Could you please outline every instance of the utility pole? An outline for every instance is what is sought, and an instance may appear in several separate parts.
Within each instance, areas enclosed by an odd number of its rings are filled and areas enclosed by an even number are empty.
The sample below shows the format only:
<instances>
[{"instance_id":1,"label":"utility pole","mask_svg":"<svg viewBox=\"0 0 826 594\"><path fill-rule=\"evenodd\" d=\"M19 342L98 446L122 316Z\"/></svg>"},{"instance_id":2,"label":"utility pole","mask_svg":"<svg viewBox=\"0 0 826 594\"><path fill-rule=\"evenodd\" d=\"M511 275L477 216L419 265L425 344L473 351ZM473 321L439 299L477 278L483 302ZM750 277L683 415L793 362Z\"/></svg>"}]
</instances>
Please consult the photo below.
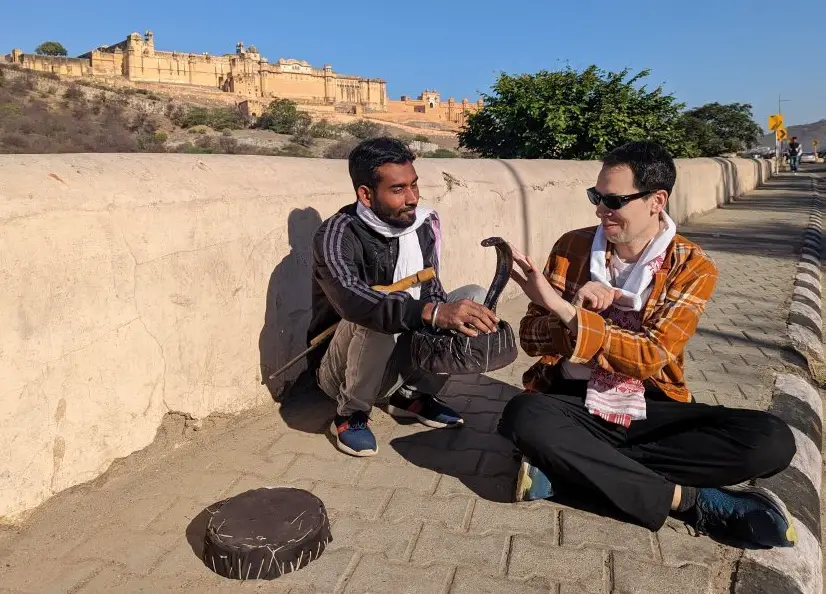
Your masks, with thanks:
<instances>
[{"instance_id":1,"label":"utility pole","mask_svg":"<svg viewBox=\"0 0 826 594\"><path fill-rule=\"evenodd\" d=\"M776 132L776 155L778 172L782 161L782 141L778 139ZM787 99L782 99L782 95L778 93L778 114L782 116L782 103L791 101Z\"/></svg>"}]
</instances>

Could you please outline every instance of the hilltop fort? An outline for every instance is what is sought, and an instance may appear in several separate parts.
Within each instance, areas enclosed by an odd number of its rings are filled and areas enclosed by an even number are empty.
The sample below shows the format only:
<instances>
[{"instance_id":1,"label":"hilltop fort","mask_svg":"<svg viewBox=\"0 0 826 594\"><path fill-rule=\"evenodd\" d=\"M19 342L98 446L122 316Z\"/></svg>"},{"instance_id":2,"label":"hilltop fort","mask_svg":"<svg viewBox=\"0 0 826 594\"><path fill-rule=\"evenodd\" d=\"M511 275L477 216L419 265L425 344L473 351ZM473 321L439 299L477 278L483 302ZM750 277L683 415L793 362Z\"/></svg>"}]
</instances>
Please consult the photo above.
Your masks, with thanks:
<instances>
[{"instance_id":1,"label":"hilltop fort","mask_svg":"<svg viewBox=\"0 0 826 594\"><path fill-rule=\"evenodd\" d=\"M100 47L74 58L27 54L18 49L5 56L5 61L27 69L70 77L85 77L105 79L111 84L122 84L165 91L173 95L179 90L205 98L238 105L248 115L258 116L273 97L291 99L308 111L333 112L357 115L368 114L378 119L400 122L413 118L452 128L462 126L467 113L477 110L483 102L456 101L452 98L444 102L437 91L427 89L416 98L403 96L398 100L388 100L385 80L335 73L330 63L317 68L302 60L279 58L275 63L262 56L256 47L239 42L234 53L215 56L208 53L193 53L156 50L153 32L147 31L144 35L133 33L119 43Z\"/></svg>"}]
</instances>

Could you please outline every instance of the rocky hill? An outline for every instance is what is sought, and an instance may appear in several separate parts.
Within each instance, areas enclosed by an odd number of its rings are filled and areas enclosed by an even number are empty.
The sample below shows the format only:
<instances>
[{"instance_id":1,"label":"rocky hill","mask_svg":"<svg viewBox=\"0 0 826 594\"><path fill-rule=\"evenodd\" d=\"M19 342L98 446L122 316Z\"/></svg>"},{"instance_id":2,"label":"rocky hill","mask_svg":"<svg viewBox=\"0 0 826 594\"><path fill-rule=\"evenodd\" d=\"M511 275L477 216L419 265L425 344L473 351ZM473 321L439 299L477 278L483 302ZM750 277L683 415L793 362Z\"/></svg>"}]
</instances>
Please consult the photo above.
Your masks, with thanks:
<instances>
[{"instance_id":1,"label":"rocky hill","mask_svg":"<svg viewBox=\"0 0 826 594\"><path fill-rule=\"evenodd\" d=\"M259 127L244 118L235 107L214 105L176 98L148 89L107 85L95 80L62 78L56 75L19 69L13 65L0 64L0 153L129 152L172 152L250 154L285 156L344 158L361 138L385 134L408 140L415 151L425 156L456 156L456 135L435 134L427 135L407 128L370 120L338 117L329 120L304 116L306 122L300 133L280 134Z\"/></svg>"}]
</instances>

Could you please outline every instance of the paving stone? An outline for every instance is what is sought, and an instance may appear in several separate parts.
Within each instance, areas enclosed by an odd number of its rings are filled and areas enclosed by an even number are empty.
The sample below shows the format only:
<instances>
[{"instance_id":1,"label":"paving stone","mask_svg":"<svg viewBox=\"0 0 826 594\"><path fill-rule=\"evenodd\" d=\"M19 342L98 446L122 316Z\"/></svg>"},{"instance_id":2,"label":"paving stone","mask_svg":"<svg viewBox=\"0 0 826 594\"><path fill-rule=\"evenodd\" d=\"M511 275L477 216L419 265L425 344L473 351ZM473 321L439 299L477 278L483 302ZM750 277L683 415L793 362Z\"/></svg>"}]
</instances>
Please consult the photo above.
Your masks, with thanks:
<instances>
[{"instance_id":1,"label":"paving stone","mask_svg":"<svg viewBox=\"0 0 826 594\"><path fill-rule=\"evenodd\" d=\"M242 476L241 472L224 473L193 472L189 473L166 474L156 479L162 482L163 492L180 497L197 497L212 501L217 499L235 482Z\"/></svg>"},{"instance_id":2,"label":"paving stone","mask_svg":"<svg viewBox=\"0 0 826 594\"><path fill-rule=\"evenodd\" d=\"M470 401L464 411L466 413L492 413L501 414L502 411L509 398L507 400L499 398L501 396L502 390L501 389L493 395L471 398Z\"/></svg>"},{"instance_id":3,"label":"paving stone","mask_svg":"<svg viewBox=\"0 0 826 594\"><path fill-rule=\"evenodd\" d=\"M403 457L415 466L453 475L460 474L474 474L481 459L482 452L477 450L447 451L416 444L404 443L396 446Z\"/></svg>"},{"instance_id":4,"label":"paving stone","mask_svg":"<svg viewBox=\"0 0 826 594\"><path fill-rule=\"evenodd\" d=\"M150 572L150 576L167 577L177 576L183 581L193 581L203 578L212 574L211 570L205 566L201 559L195 551L192 545L185 536L178 537L175 547L164 555ZM202 543L198 542L199 551L202 550Z\"/></svg>"},{"instance_id":5,"label":"paving stone","mask_svg":"<svg viewBox=\"0 0 826 594\"><path fill-rule=\"evenodd\" d=\"M290 594L318 593L319 594L333 592L339 582L354 561L356 553L348 548L334 551L325 551L322 556L300 570L296 572L290 572L268 583L278 582L279 587L290 587Z\"/></svg>"},{"instance_id":6,"label":"paving stone","mask_svg":"<svg viewBox=\"0 0 826 594\"><path fill-rule=\"evenodd\" d=\"M442 475L435 493L436 496L447 497L453 495L469 495L496 502L512 502L515 486L515 476L500 475L492 477L485 477L477 475L465 475L459 474L455 476Z\"/></svg>"},{"instance_id":7,"label":"paving stone","mask_svg":"<svg viewBox=\"0 0 826 594\"><path fill-rule=\"evenodd\" d=\"M709 592L711 583L712 575L709 569L698 565L686 564L679 567L671 567L652 563L648 560L633 556L624 552L615 552L614 557L614 567L613 571L614 587L615 594L638 594L643 584L646 594L673 594L677 585L681 592L692 593L702 593Z\"/></svg>"},{"instance_id":8,"label":"paving stone","mask_svg":"<svg viewBox=\"0 0 826 594\"><path fill-rule=\"evenodd\" d=\"M677 566L687 563L697 563L712 567L722 556L725 548L706 537L699 537L691 536L683 524L669 518L664 527L660 529L656 535L664 563L668 565Z\"/></svg>"},{"instance_id":9,"label":"paving stone","mask_svg":"<svg viewBox=\"0 0 826 594\"><path fill-rule=\"evenodd\" d=\"M334 459L325 459L303 454L298 456L281 478L286 482L298 480L324 481L330 483L336 483L344 485L354 485L368 463L367 459L344 456Z\"/></svg>"},{"instance_id":10,"label":"paving stone","mask_svg":"<svg viewBox=\"0 0 826 594\"><path fill-rule=\"evenodd\" d=\"M162 514L180 499L170 493L164 493L156 496L143 498L136 500L120 500L112 503L113 524L118 524L130 529L143 530L152 523L155 518Z\"/></svg>"},{"instance_id":11,"label":"paving stone","mask_svg":"<svg viewBox=\"0 0 826 594\"><path fill-rule=\"evenodd\" d=\"M286 433L270 447L265 454L268 458L273 459L278 456L286 453L305 454L314 456L318 458L331 459L341 459L343 454L335 448L326 435L322 434L309 434L296 431Z\"/></svg>"},{"instance_id":12,"label":"paving stone","mask_svg":"<svg viewBox=\"0 0 826 594\"><path fill-rule=\"evenodd\" d=\"M480 574L475 569L460 567L456 572L449 593L452 594L548 594L550 590L550 583L547 579L538 577L523 581L514 579L494 578Z\"/></svg>"},{"instance_id":13,"label":"paving stone","mask_svg":"<svg viewBox=\"0 0 826 594\"><path fill-rule=\"evenodd\" d=\"M296 480L288 482L283 480L266 478L253 474L242 476L239 481L233 484L224 494L224 498L228 498L245 492L251 490L261 488L284 487L284 486L312 491L315 485L315 481L305 480Z\"/></svg>"},{"instance_id":14,"label":"paving stone","mask_svg":"<svg viewBox=\"0 0 826 594\"><path fill-rule=\"evenodd\" d=\"M174 533L175 534L184 534L187 528L194 519L207 507L200 502L183 498L179 498L175 503L166 510L159 514L146 528L147 531L162 534Z\"/></svg>"},{"instance_id":15,"label":"paving stone","mask_svg":"<svg viewBox=\"0 0 826 594\"><path fill-rule=\"evenodd\" d=\"M544 576L553 581L564 584L572 584L589 593L601 593L603 589L603 580L607 570L605 556L602 550L595 548L571 548L554 546L532 540L524 536L518 535L513 537L507 576L524 579L539 576Z\"/></svg>"},{"instance_id":16,"label":"paving stone","mask_svg":"<svg viewBox=\"0 0 826 594\"><path fill-rule=\"evenodd\" d=\"M485 476L492 476L503 475L515 479L519 465L519 458L510 450L505 453L484 452L481 463L479 469L479 474Z\"/></svg>"},{"instance_id":17,"label":"paving stone","mask_svg":"<svg viewBox=\"0 0 826 594\"><path fill-rule=\"evenodd\" d=\"M594 545L603 548L630 550L641 556L653 557L652 540L652 533L644 528L591 514L566 509L562 513L562 544L567 546Z\"/></svg>"},{"instance_id":18,"label":"paving stone","mask_svg":"<svg viewBox=\"0 0 826 594\"><path fill-rule=\"evenodd\" d=\"M345 549L357 549L371 555L380 554L391 560L404 561L412 541L418 536L420 529L420 523L413 521L408 521L392 523L384 520L367 520L346 516L342 516L333 522L331 528L333 540L328 546L324 553Z\"/></svg>"},{"instance_id":19,"label":"paving stone","mask_svg":"<svg viewBox=\"0 0 826 594\"><path fill-rule=\"evenodd\" d=\"M462 434L469 429L481 433L492 433L496 431L498 422L500 415L496 413L478 413L464 414L465 425L461 432Z\"/></svg>"},{"instance_id":20,"label":"paving stone","mask_svg":"<svg viewBox=\"0 0 826 594\"><path fill-rule=\"evenodd\" d=\"M265 454L258 455L247 458L244 463L237 466L237 469L242 471L245 475L254 474L259 476L268 480L276 480L282 477L285 471L296 458L295 454L290 452L276 455L269 457Z\"/></svg>"},{"instance_id":21,"label":"paving stone","mask_svg":"<svg viewBox=\"0 0 826 594\"><path fill-rule=\"evenodd\" d=\"M64 594L70 592L89 580L104 567L104 563L98 560L92 560L75 563L67 562L39 563L36 568L32 566L33 559L27 559L24 563L14 564L10 567L4 567L2 573L2 586L13 591L36 594Z\"/></svg>"},{"instance_id":22,"label":"paving stone","mask_svg":"<svg viewBox=\"0 0 826 594\"><path fill-rule=\"evenodd\" d=\"M372 518L377 516L383 508L391 493L390 489L364 489L356 487L337 485L326 483L318 483L312 493L321 499L327 509L346 514L351 514L365 518Z\"/></svg>"},{"instance_id":23,"label":"paving stone","mask_svg":"<svg viewBox=\"0 0 826 594\"><path fill-rule=\"evenodd\" d=\"M512 443L498 433L483 432L474 430L468 427L466 427L457 432L457 438L451 447L456 450L474 449L489 452L497 452L510 453L515 449Z\"/></svg>"},{"instance_id":24,"label":"paving stone","mask_svg":"<svg viewBox=\"0 0 826 594\"><path fill-rule=\"evenodd\" d=\"M195 591L190 588L191 582L181 576L149 577L138 576L126 573L115 567L105 569L79 590L79 594L110 594L114 592L121 594L148 594ZM211 594L216 590L209 590Z\"/></svg>"},{"instance_id":25,"label":"paving stone","mask_svg":"<svg viewBox=\"0 0 826 594\"><path fill-rule=\"evenodd\" d=\"M447 386L453 387L462 386L471 388L476 387L481 387L498 386L502 384L494 377L490 377L496 374L494 373L489 374L479 374L457 375L451 376Z\"/></svg>"},{"instance_id":26,"label":"paving stone","mask_svg":"<svg viewBox=\"0 0 826 594\"><path fill-rule=\"evenodd\" d=\"M492 575L497 575L507 549L508 537L496 534L485 536L459 534L431 525L425 525L418 539L411 558L411 562L423 565L433 563L455 565L468 565L476 568L481 572Z\"/></svg>"},{"instance_id":27,"label":"paving stone","mask_svg":"<svg viewBox=\"0 0 826 594\"><path fill-rule=\"evenodd\" d=\"M425 426L417 422L409 422L411 423L398 424L393 428L388 441L398 440L403 442L408 440L412 443L425 443L430 447L442 449L450 449L459 435L464 432L464 428L452 428L436 429Z\"/></svg>"},{"instance_id":28,"label":"paving stone","mask_svg":"<svg viewBox=\"0 0 826 594\"><path fill-rule=\"evenodd\" d=\"M439 498L401 490L395 490L383 517L391 522L396 523L400 521L421 521L427 523L439 524L449 529L460 529L463 525L470 498L464 497Z\"/></svg>"},{"instance_id":29,"label":"paving stone","mask_svg":"<svg viewBox=\"0 0 826 594\"><path fill-rule=\"evenodd\" d=\"M566 584L560 584L559 590L559 594L587 594L590 592L576 585Z\"/></svg>"},{"instance_id":30,"label":"paving stone","mask_svg":"<svg viewBox=\"0 0 826 594\"><path fill-rule=\"evenodd\" d=\"M117 563L123 566L127 572L138 575L145 575L164 555L172 550L177 542L174 534L155 534L147 532L137 533L131 533L116 527L112 527L103 531L80 544L77 549L67 556L66 560L100 560ZM126 542L133 546L123 546Z\"/></svg>"},{"instance_id":31,"label":"paving stone","mask_svg":"<svg viewBox=\"0 0 826 594\"><path fill-rule=\"evenodd\" d=\"M533 539L556 543L557 520L558 508L545 501L515 504L505 503L496 503L480 499L476 501L474 507L468 532L475 533L502 532L513 534L528 534L535 535Z\"/></svg>"},{"instance_id":32,"label":"paving stone","mask_svg":"<svg viewBox=\"0 0 826 594\"><path fill-rule=\"evenodd\" d=\"M429 494L433 492L439 479L439 474L433 470L411 466L402 467L371 460L358 482L358 486L364 488L401 488Z\"/></svg>"},{"instance_id":33,"label":"paving stone","mask_svg":"<svg viewBox=\"0 0 826 594\"><path fill-rule=\"evenodd\" d=\"M358 594L366 592L388 592L403 594L440 594L444 592L453 572L450 567L434 565L424 568L415 567L407 564L400 564L369 556L363 556L343 592L347 593Z\"/></svg>"}]
</instances>

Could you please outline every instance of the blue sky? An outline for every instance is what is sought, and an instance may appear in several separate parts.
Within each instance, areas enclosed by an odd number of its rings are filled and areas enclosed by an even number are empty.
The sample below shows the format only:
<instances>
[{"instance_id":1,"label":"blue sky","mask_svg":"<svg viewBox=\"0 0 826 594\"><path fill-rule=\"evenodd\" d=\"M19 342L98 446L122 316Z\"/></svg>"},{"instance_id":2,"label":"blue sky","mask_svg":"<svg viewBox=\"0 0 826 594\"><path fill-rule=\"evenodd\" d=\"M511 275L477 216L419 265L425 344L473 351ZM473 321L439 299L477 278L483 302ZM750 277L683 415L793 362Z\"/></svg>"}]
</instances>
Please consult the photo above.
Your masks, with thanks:
<instances>
[{"instance_id":1,"label":"blue sky","mask_svg":"<svg viewBox=\"0 0 826 594\"><path fill-rule=\"evenodd\" d=\"M17 47L30 52L41 40L59 39L74 56L101 44L115 43L133 31L154 30L157 49L218 53L233 53L237 40L256 45L267 58L295 57L319 66L330 62L337 72L385 78L391 99L404 94L417 95L425 88L436 88L444 97L475 99L491 85L500 70L512 74L562 67L566 62L579 69L594 63L605 69L651 68L650 84L662 84L690 107L713 101L752 103L757 122L765 127L766 116L777 109L778 94L782 93L787 124L809 123L826 117L826 2L818 0L781 3L764 0L696 0L692 2L669 0L496 1L491 0L394 2L319 0L300 3L282 0L241 2L142 0L138 3L110 2L88 9L75 3L40 0L28 9L7 11L0 23L0 54Z\"/></svg>"}]
</instances>

